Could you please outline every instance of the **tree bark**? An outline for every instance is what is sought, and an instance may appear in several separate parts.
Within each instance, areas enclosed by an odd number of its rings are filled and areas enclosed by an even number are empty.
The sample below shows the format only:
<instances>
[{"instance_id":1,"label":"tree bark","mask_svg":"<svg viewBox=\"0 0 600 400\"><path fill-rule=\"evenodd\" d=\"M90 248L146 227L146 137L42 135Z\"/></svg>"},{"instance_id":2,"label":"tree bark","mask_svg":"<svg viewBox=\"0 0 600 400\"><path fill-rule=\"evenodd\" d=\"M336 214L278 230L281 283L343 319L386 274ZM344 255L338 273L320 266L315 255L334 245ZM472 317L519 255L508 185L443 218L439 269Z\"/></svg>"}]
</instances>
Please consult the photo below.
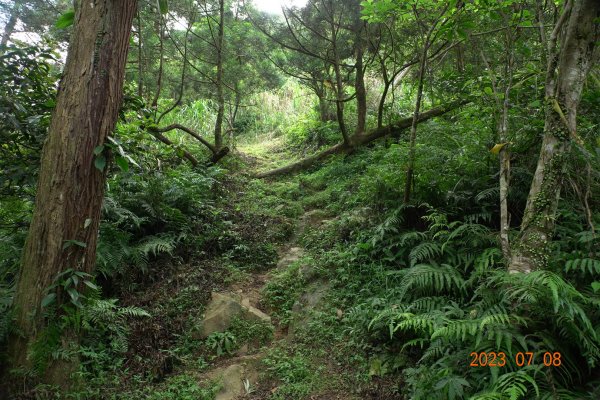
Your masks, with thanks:
<instances>
[{"instance_id":1,"label":"tree bark","mask_svg":"<svg viewBox=\"0 0 600 400\"><path fill-rule=\"evenodd\" d=\"M159 67L157 75L157 88L151 104L151 106L154 110L154 116L156 119L158 105L158 101L162 88L162 81L164 66L164 22L163 17L159 12L158 19L159 43Z\"/></svg>"},{"instance_id":2,"label":"tree bark","mask_svg":"<svg viewBox=\"0 0 600 400\"><path fill-rule=\"evenodd\" d=\"M219 21L217 41L216 45L217 57L217 69L216 84L218 108L214 131L216 152L218 153L223 147L223 136L222 129L224 114L224 103L225 103L223 91L223 55L224 33L224 0L219 0Z\"/></svg>"},{"instance_id":3,"label":"tree bark","mask_svg":"<svg viewBox=\"0 0 600 400\"><path fill-rule=\"evenodd\" d=\"M333 64L336 81L336 116L345 146L350 146L350 141L344 118L344 91L340 57L337 46L337 35L338 29L335 24L333 13L332 13L330 22L331 32L331 40L333 56Z\"/></svg>"},{"instance_id":4,"label":"tree bark","mask_svg":"<svg viewBox=\"0 0 600 400\"><path fill-rule=\"evenodd\" d=\"M361 36L362 28L357 35L356 64L355 86L357 105L357 124L355 134L364 134L366 130L367 102L367 96L364 79L364 74L363 57L364 49Z\"/></svg>"},{"instance_id":5,"label":"tree bark","mask_svg":"<svg viewBox=\"0 0 600 400\"><path fill-rule=\"evenodd\" d=\"M419 71L417 95L411 126L408 163L405 180L405 185L403 201L406 205L410 200L411 191L413 180L414 166L416 159L416 135L423 90L424 82L424 77L427 60L427 53L429 46L429 41L430 35L433 30L433 26L427 36L422 53Z\"/></svg>"},{"instance_id":6,"label":"tree bark","mask_svg":"<svg viewBox=\"0 0 600 400\"><path fill-rule=\"evenodd\" d=\"M255 175L258 178L264 178L287 174L309 168L330 155L347 152L352 149L342 142L335 145L317 154L280 168ZM398 135L404 130L412 125L413 121L412 117L398 121L391 125L375 129L364 135L356 135L352 137L352 142L355 147L367 144L371 142L391 134ZM444 114L470 102L470 100L459 100L440 107L435 108L419 114L417 123L421 123L430 119Z\"/></svg>"},{"instance_id":7,"label":"tree bark","mask_svg":"<svg viewBox=\"0 0 600 400\"><path fill-rule=\"evenodd\" d=\"M416 159L416 138L417 126L422 98L424 82L425 72L427 65L428 51L432 43L431 38L436 27L450 5L446 5L439 16L430 27L426 33L420 60L417 96L415 104L415 110L413 116L411 127L408 164L406 174L403 201L406 205L410 200L410 198L413 181L414 167ZM416 10L414 15L417 16Z\"/></svg>"},{"instance_id":8,"label":"tree bark","mask_svg":"<svg viewBox=\"0 0 600 400\"><path fill-rule=\"evenodd\" d=\"M138 9L137 13L138 43L138 86L137 90L139 98L143 98L143 58L142 35L142 31L141 10Z\"/></svg>"},{"instance_id":9,"label":"tree bark","mask_svg":"<svg viewBox=\"0 0 600 400\"><path fill-rule=\"evenodd\" d=\"M94 165L94 149L103 144L114 129L122 99L124 74L132 22L137 2L133 0L97 0L93 2L79 2L75 17L74 27L63 77L59 89L47 140L43 150L34 212L22 256L22 266L17 283L14 302L16 329L19 333L12 336L9 345L9 356L13 367L31 367L27 349L44 328L46 323L41 306L41 300L57 274L69 268L90 273L94 270L97 238L107 168L100 172ZM44 378L54 383L64 383L69 371L57 368ZM80 242L85 246L67 245L73 240Z\"/></svg>"},{"instance_id":10,"label":"tree bark","mask_svg":"<svg viewBox=\"0 0 600 400\"><path fill-rule=\"evenodd\" d=\"M576 128L576 118L577 108L586 77L597 56L597 43L600 38L600 25L595 20L600 17L600 3L596 0L575 0L568 2L549 40L548 63L545 93L546 100L544 133L539 157L529 194L519 236L514 247L508 271L514 273L519 272L528 273L534 270L544 268L547 264L549 256L547 248L553 233L558 202L563 181L563 171L568 164L567 151L572 139L577 139Z\"/></svg>"}]
</instances>

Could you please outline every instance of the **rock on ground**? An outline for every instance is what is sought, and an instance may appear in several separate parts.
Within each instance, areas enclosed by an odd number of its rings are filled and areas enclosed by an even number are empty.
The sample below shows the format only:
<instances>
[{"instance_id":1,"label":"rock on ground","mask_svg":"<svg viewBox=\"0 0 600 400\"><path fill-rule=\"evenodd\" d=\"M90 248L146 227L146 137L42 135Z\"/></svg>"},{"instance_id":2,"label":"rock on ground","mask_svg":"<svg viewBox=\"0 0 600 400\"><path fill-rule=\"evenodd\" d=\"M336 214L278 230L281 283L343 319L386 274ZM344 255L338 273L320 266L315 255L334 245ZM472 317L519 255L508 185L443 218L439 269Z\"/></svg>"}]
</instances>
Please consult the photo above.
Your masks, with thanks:
<instances>
[{"instance_id":1,"label":"rock on ground","mask_svg":"<svg viewBox=\"0 0 600 400\"><path fill-rule=\"evenodd\" d=\"M229 328L236 317L251 321L271 323L271 317L251 305L247 298L240 301L232 295L229 295L213 292L211 301L208 306L206 311L197 336L198 339L204 339L214 332L224 332Z\"/></svg>"}]
</instances>

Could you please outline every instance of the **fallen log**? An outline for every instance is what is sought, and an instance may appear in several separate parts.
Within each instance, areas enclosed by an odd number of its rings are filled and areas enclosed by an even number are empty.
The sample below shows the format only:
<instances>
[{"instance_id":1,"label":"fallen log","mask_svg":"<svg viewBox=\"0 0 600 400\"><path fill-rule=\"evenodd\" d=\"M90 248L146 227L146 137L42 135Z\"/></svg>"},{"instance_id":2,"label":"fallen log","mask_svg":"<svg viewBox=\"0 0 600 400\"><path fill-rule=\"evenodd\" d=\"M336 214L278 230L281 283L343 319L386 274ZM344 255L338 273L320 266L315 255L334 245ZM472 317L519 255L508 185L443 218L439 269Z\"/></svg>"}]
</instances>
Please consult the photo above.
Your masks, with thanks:
<instances>
[{"instance_id":1,"label":"fallen log","mask_svg":"<svg viewBox=\"0 0 600 400\"><path fill-rule=\"evenodd\" d=\"M291 173L306 169L331 155L350 152L355 148L391 134L399 134L405 129L411 127L413 117L411 116L390 125L372 130L367 133L353 135L350 139L351 145L349 146L342 142L335 145L323 151L291 164L272 170L254 175L259 179ZM419 114L417 124L444 114L472 101L468 99L463 99L440 106Z\"/></svg>"}]
</instances>

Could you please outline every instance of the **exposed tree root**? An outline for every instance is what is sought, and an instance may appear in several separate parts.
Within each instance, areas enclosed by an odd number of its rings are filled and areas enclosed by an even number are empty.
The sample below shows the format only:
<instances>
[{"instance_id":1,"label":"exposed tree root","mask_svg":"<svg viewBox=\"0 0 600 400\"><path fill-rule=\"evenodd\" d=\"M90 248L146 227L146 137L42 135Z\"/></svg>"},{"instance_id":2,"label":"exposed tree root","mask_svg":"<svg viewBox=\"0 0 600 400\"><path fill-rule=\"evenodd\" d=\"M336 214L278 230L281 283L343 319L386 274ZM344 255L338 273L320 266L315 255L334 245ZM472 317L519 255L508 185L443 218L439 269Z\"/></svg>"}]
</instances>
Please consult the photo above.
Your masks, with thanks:
<instances>
[{"instance_id":1,"label":"exposed tree root","mask_svg":"<svg viewBox=\"0 0 600 400\"><path fill-rule=\"evenodd\" d=\"M355 148L391 134L399 134L405 129L410 127L413 119L411 115L411 117L403 119L391 125L375 129L367 133L360 134L356 134L351 137L351 146L348 146L343 143L339 143L321 152L291 164L269 171L261 173L256 175L257 178L264 178L286 174L306 169L333 154L347 153ZM461 106L470 102L472 100L467 99L453 102L440 106L419 114L418 123L423 122L435 117L440 116Z\"/></svg>"}]
</instances>

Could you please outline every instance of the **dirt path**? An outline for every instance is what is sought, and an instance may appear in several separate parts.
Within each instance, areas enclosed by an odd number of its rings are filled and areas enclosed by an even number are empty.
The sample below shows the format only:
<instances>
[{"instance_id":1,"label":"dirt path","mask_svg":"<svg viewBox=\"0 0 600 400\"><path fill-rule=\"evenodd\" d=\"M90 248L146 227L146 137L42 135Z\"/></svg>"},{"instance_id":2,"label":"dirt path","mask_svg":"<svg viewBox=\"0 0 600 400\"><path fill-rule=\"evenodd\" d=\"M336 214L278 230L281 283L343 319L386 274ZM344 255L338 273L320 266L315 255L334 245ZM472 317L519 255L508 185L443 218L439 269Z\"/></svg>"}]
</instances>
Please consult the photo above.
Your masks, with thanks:
<instances>
[{"instance_id":1,"label":"dirt path","mask_svg":"<svg viewBox=\"0 0 600 400\"><path fill-rule=\"evenodd\" d=\"M298 243L307 226L315 222L314 212L307 212L299 219L296 230L288 242L279 249L279 259L275 267L265 272L249 272L243 281L235 283L225 290L218 293L213 293L213 299L207 308L206 315L211 315L214 309L216 318L230 318L227 312L229 306L221 307L219 302L223 302L222 295L227 298L227 302L231 301L239 304L244 309L254 309L268 316L268 309L263 298L263 289L276 273L280 273L302 258L306 251ZM268 345L261 348L254 348L244 345L232 356L219 359L211 366L209 370L199 375L199 381L219 381L222 386L215 400L230 400L244 398L260 386L264 386L259 382L260 374L264 368L260 362L270 350L287 337L287 329L284 329L274 321L274 338ZM230 303L232 308L238 307L234 303ZM254 393L252 398L257 398ZM218 312L223 312L222 316Z\"/></svg>"}]
</instances>

